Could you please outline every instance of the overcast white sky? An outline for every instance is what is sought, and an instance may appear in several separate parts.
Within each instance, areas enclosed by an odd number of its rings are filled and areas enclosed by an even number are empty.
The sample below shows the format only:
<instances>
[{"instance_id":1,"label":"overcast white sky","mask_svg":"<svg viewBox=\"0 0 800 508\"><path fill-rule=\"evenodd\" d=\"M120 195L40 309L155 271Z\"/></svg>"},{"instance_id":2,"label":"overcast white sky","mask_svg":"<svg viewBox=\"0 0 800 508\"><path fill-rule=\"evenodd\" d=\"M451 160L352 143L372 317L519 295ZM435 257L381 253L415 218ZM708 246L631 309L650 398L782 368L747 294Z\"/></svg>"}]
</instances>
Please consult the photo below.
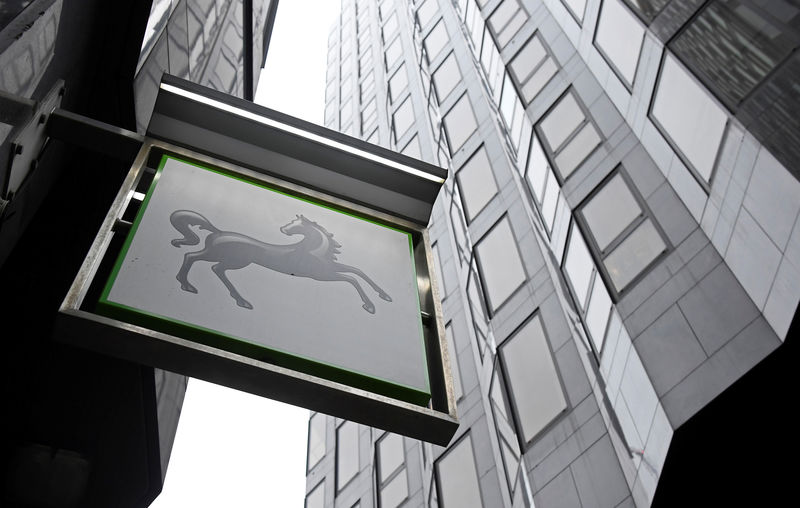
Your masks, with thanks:
<instances>
[{"instance_id":1,"label":"overcast white sky","mask_svg":"<svg viewBox=\"0 0 800 508\"><path fill-rule=\"evenodd\" d=\"M151 508L197 508L302 507L304 502L306 446L308 411L191 378L186 396L163 491ZM328 33L339 10L340 1L332 0L280 0L266 65L260 76L255 102L314 123L323 124Z\"/></svg>"}]
</instances>

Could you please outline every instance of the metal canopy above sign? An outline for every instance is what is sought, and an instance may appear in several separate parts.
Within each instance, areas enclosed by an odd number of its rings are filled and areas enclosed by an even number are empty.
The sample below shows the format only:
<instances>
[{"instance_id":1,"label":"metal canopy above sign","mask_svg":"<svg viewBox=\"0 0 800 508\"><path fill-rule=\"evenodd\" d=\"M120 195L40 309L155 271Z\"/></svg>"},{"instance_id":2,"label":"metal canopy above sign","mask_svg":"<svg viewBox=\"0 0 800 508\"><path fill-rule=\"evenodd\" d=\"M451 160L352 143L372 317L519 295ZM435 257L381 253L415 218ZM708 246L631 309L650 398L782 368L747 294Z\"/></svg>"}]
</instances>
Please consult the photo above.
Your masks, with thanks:
<instances>
[{"instance_id":1,"label":"metal canopy above sign","mask_svg":"<svg viewBox=\"0 0 800 508\"><path fill-rule=\"evenodd\" d=\"M163 85L148 134L182 142L183 146L147 138L61 308L58 339L136 362L148 364L446 446L458 426L440 305L432 271L432 257L425 224L445 171L274 112L254 120L265 108L226 109L237 100L191 85L205 101ZM264 137L255 144L231 138L246 127ZM189 147L190 138L204 148ZM206 155L219 149L221 158Z\"/></svg>"},{"instance_id":2,"label":"metal canopy above sign","mask_svg":"<svg viewBox=\"0 0 800 508\"><path fill-rule=\"evenodd\" d=\"M337 132L166 74L162 81L148 128L148 136L182 146L262 172L409 220L421 225L427 225L439 189L447 177L447 170Z\"/></svg>"}]
</instances>

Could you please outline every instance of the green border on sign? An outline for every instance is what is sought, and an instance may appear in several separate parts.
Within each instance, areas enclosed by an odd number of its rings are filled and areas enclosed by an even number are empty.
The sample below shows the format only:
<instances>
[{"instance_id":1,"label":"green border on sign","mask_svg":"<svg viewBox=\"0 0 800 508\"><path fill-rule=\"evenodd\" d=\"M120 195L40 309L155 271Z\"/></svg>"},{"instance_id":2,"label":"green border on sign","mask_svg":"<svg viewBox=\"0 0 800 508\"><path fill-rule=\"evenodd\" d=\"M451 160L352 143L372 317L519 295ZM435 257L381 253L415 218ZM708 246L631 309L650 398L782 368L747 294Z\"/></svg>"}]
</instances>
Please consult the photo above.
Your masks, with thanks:
<instances>
[{"instance_id":1,"label":"green border on sign","mask_svg":"<svg viewBox=\"0 0 800 508\"><path fill-rule=\"evenodd\" d=\"M114 284L168 159L172 159L271 191L393 230L407 235L414 269L412 286L417 287L412 238L410 233L334 207L329 204L298 196L270 187L255 179L209 167L177 157L164 154L131 228L125 240L109 277L98 300L96 310L100 314L129 323L190 340L195 342L277 365L422 406L426 406L431 397L422 321L418 319L424 367L426 392L420 389L366 374L258 343L222 332L107 300ZM416 291L417 309L420 309L419 295Z\"/></svg>"}]
</instances>

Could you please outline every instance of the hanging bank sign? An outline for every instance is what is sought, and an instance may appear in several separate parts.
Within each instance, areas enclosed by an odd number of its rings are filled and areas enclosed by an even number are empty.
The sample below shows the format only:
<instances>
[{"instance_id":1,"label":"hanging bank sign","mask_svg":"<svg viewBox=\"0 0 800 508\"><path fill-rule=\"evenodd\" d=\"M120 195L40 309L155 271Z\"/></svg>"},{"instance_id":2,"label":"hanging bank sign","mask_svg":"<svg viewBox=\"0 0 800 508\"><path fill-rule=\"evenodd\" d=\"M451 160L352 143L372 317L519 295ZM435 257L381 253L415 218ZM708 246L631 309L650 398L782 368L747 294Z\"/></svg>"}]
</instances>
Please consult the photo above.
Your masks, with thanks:
<instances>
[{"instance_id":1,"label":"hanging bank sign","mask_svg":"<svg viewBox=\"0 0 800 508\"><path fill-rule=\"evenodd\" d=\"M193 376L436 443L447 444L457 425L440 309L432 276L430 248L425 227L434 198L447 173L438 168L168 76L161 87L145 143L61 309L60 337L66 341L120 357Z\"/></svg>"}]
</instances>

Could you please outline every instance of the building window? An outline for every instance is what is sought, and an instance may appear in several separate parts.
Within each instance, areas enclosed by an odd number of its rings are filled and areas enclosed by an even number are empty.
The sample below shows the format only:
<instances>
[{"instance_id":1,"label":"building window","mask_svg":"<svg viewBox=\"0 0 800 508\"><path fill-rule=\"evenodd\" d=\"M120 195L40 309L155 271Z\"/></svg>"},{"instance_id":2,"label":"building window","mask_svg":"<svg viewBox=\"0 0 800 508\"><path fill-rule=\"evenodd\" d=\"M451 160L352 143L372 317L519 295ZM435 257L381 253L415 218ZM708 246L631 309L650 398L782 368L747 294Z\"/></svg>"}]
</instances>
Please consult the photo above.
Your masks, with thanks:
<instances>
[{"instance_id":1,"label":"building window","mask_svg":"<svg viewBox=\"0 0 800 508\"><path fill-rule=\"evenodd\" d=\"M438 68L433 72L433 79L438 101L442 103L462 80L462 76L459 69L454 53L451 52Z\"/></svg>"},{"instance_id":2,"label":"building window","mask_svg":"<svg viewBox=\"0 0 800 508\"><path fill-rule=\"evenodd\" d=\"M359 433L358 425L350 421L345 421L336 429L336 493L340 492L357 474L360 468L359 459Z\"/></svg>"},{"instance_id":3,"label":"building window","mask_svg":"<svg viewBox=\"0 0 800 508\"><path fill-rule=\"evenodd\" d=\"M645 29L636 17L618 0L605 0L602 5L595 35L594 43L616 74L629 89L633 83L644 38Z\"/></svg>"},{"instance_id":4,"label":"building window","mask_svg":"<svg viewBox=\"0 0 800 508\"><path fill-rule=\"evenodd\" d=\"M458 170L456 178L463 201L467 221L471 222L485 207L497 193L498 189L484 145Z\"/></svg>"},{"instance_id":5,"label":"building window","mask_svg":"<svg viewBox=\"0 0 800 508\"><path fill-rule=\"evenodd\" d=\"M320 413L316 413L309 419L308 436L307 463L307 472L319 463L324 456L326 451L326 416Z\"/></svg>"},{"instance_id":6,"label":"building window","mask_svg":"<svg viewBox=\"0 0 800 508\"><path fill-rule=\"evenodd\" d=\"M398 19L395 11L388 19L385 23L382 28L384 41L389 40L394 33L396 33L398 26Z\"/></svg>"},{"instance_id":7,"label":"building window","mask_svg":"<svg viewBox=\"0 0 800 508\"><path fill-rule=\"evenodd\" d=\"M353 108L351 99L348 98L341 107L340 112L340 125L346 125L352 117L352 112Z\"/></svg>"},{"instance_id":8,"label":"building window","mask_svg":"<svg viewBox=\"0 0 800 508\"><path fill-rule=\"evenodd\" d=\"M434 468L437 482L438 499L440 508L480 508L484 506L482 502L478 476L470 434L466 433L463 437L456 442L449 450L436 461Z\"/></svg>"},{"instance_id":9,"label":"building window","mask_svg":"<svg viewBox=\"0 0 800 508\"><path fill-rule=\"evenodd\" d=\"M443 21L439 21L424 40L424 45L427 55L429 63L436 60L441 51L443 50L449 41L449 38Z\"/></svg>"},{"instance_id":10,"label":"building window","mask_svg":"<svg viewBox=\"0 0 800 508\"><path fill-rule=\"evenodd\" d=\"M405 64L402 64L396 72L392 76L389 81L390 98L392 103L396 102L396 101L406 89L408 84L408 76L406 71Z\"/></svg>"},{"instance_id":11,"label":"building window","mask_svg":"<svg viewBox=\"0 0 800 508\"><path fill-rule=\"evenodd\" d=\"M405 134L414 123L414 116L412 102L409 96L397 109L393 115L393 129L395 141L396 143Z\"/></svg>"},{"instance_id":12,"label":"building window","mask_svg":"<svg viewBox=\"0 0 800 508\"><path fill-rule=\"evenodd\" d=\"M698 84L670 53L666 53L663 63L650 112L651 118L705 187L711 180L713 169L727 123L727 113L708 94L702 85Z\"/></svg>"},{"instance_id":13,"label":"building window","mask_svg":"<svg viewBox=\"0 0 800 508\"><path fill-rule=\"evenodd\" d=\"M435 0L427 0L422 2L422 3L417 10L417 17L420 27L424 29L438 12L438 6Z\"/></svg>"},{"instance_id":14,"label":"building window","mask_svg":"<svg viewBox=\"0 0 800 508\"><path fill-rule=\"evenodd\" d=\"M443 121L450 148L451 155L455 154L472 134L477 129L477 125L472 107L466 92L447 113L444 117Z\"/></svg>"},{"instance_id":15,"label":"building window","mask_svg":"<svg viewBox=\"0 0 800 508\"><path fill-rule=\"evenodd\" d=\"M526 280L526 274L508 218L504 216L479 240L474 249L477 259L482 281L488 301L490 312L494 313Z\"/></svg>"},{"instance_id":16,"label":"building window","mask_svg":"<svg viewBox=\"0 0 800 508\"><path fill-rule=\"evenodd\" d=\"M371 132L372 128L376 125L377 120L377 116L376 99L372 98L369 103L365 106L363 111L361 115L361 119L362 125L361 132L364 133Z\"/></svg>"},{"instance_id":17,"label":"building window","mask_svg":"<svg viewBox=\"0 0 800 508\"><path fill-rule=\"evenodd\" d=\"M797 26L800 19L800 9L797 2L740 0L717 0L706 3L705 7L669 45L670 50L704 83L709 87L730 110L735 110L763 79L800 45Z\"/></svg>"},{"instance_id":18,"label":"building window","mask_svg":"<svg viewBox=\"0 0 800 508\"><path fill-rule=\"evenodd\" d=\"M552 234L558 201L561 193L557 179L537 137L534 134L528 156L525 178L532 195L537 205L548 234Z\"/></svg>"},{"instance_id":19,"label":"building window","mask_svg":"<svg viewBox=\"0 0 800 508\"><path fill-rule=\"evenodd\" d=\"M461 380L459 363L458 362L458 356L455 341L453 334L453 329L452 322L448 322L445 327L445 333L453 381L454 395L455 400L458 401L463 397L463 388Z\"/></svg>"},{"instance_id":20,"label":"building window","mask_svg":"<svg viewBox=\"0 0 800 508\"><path fill-rule=\"evenodd\" d=\"M406 145L401 151L400 153L416 159L421 159L421 150L418 137L416 134Z\"/></svg>"},{"instance_id":21,"label":"building window","mask_svg":"<svg viewBox=\"0 0 800 508\"><path fill-rule=\"evenodd\" d=\"M394 64L401 58L402 52L401 38L398 35L388 46L385 51L386 66L387 70L393 68Z\"/></svg>"},{"instance_id":22,"label":"building window","mask_svg":"<svg viewBox=\"0 0 800 508\"><path fill-rule=\"evenodd\" d=\"M396 508L408 498L408 483L405 465L405 454L402 435L387 433L376 443L377 463L377 474L379 494L379 508Z\"/></svg>"},{"instance_id":23,"label":"building window","mask_svg":"<svg viewBox=\"0 0 800 508\"><path fill-rule=\"evenodd\" d=\"M488 25L494 36L499 49L503 49L527 20L528 16L517 0L503 0L501 4L495 9L488 19Z\"/></svg>"},{"instance_id":24,"label":"building window","mask_svg":"<svg viewBox=\"0 0 800 508\"><path fill-rule=\"evenodd\" d=\"M618 292L622 291L662 254L667 250L667 244L641 198L633 191L633 187L621 166L607 178L577 209L578 217L588 232L591 245L600 258L614 289Z\"/></svg>"},{"instance_id":25,"label":"building window","mask_svg":"<svg viewBox=\"0 0 800 508\"><path fill-rule=\"evenodd\" d=\"M333 100L327 104L325 110L324 116L326 125L336 125L336 121L338 116L338 111L336 105L337 105L335 100Z\"/></svg>"},{"instance_id":26,"label":"building window","mask_svg":"<svg viewBox=\"0 0 800 508\"><path fill-rule=\"evenodd\" d=\"M325 504L325 483L323 479L306 497L305 504L305 508L324 508Z\"/></svg>"},{"instance_id":27,"label":"building window","mask_svg":"<svg viewBox=\"0 0 800 508\"><path fill-rule=\"evenodd\" d=\"M374 72L370 71L361 83L360 86L360 102L364 103L373 96L374 87L375 83L374 76Z\"/></svg>"},{"instance_id":28,"label":"building window","mask_svg":"<svg viewBox=\"0 0 800 508\"><path fill-rule=\"evenodd\" d=\"M520 446L526 449L538 435L568 407L540 316L537 312L497 348L510 394L511 403L519 431Z\"/></svg>"},{"instance_id":29,"label":"building window","mask_svg":"<svg viewBox=\"0 0 800 508\"><path fill-rule=\"evenodd\" d=\"M572 92L566 93L544 118L539 125L541 136L548 151L551 156L558 174L562 180L566 180L577 168L594 150L602 141L596 128L585 113Z\"/></svg>"},{"instance_id":30,"label":"building window","mask_svg":"<svg viewBox=\"0 0 800 508\"><path fill-rule=\"evenodd\" d=\"M558 68L554 60L550 55L538 35L534 35L512 59L509 65L510 72L525 103L529 105L556 73Z\"/></svg>"},{"instance_id":31,"label":"building window","mask_svg":"<svg viewBox=\"0 0 800 508\"><path fill-rule=\"evenodd\" d=\"M586 0L562 0L562 3L566 6L568 11L573 17L579 25L582 25L586 4Z\"/></svg>"}]
</instances>

